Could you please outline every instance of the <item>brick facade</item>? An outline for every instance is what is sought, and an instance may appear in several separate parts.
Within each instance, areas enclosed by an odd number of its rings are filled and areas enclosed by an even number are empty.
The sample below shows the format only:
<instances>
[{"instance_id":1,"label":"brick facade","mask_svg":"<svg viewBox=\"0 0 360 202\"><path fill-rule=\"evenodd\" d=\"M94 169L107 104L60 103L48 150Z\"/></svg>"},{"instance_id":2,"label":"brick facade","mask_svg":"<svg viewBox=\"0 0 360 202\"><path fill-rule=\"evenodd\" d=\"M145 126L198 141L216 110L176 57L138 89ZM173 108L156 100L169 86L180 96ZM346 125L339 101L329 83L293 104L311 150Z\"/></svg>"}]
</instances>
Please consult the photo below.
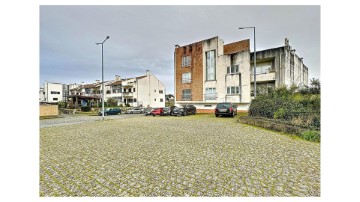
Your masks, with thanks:
<instances>
[{"instance_id":1,"label":"brick facade","mask_svg":"<svg viewBox=\"0 0 360 202\"><path fill-rule=\"evenodd\" d=\"M244 40L228 44L224 45L224 54L231 54L243 51L248 51L250 50L249 43L250 45L250 40L248 39L246 40Z\"/></svg>"},{"instance_id":2,"label":"brick facade","mask_svg":"<svg viewBox=\"0 0 360 202\"><path fill-rule=\"evenodd\" d=\"M176 89L176 101L182 101L182 94L184 89L191 89L191 97L192 97L191 101L203 101L203 62L202 58L203 54L202 46L202 42L198 42L185 46L176 48L175 51L176 63L175 61ZM182 58L186 56L191 56L191 66L182 67ZM191 83L182 83L182 73L191 73Z\"/></svg>"}]
</instances>

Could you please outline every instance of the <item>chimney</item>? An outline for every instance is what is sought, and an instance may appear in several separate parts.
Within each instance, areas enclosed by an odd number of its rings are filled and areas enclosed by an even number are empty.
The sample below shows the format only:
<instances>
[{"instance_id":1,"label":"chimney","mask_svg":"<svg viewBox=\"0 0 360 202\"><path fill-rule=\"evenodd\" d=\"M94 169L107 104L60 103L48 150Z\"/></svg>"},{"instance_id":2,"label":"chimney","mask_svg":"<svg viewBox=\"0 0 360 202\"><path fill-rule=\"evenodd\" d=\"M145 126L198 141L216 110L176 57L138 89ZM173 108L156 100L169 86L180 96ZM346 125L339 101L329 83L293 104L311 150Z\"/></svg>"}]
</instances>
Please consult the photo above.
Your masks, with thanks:
<instances>
[{"instance_id":1,"label":"chimney","mask_svg":"<svg viewBox=\"0 0 360 202\"><path fill-rule=\"evenodd\" d=\"M149 70L146 70L146 76L150 76L150 74L151 74Z\"/></svg>"},{"instance_id":2,"label":"chimney","mask_svg":"<svg viewBox=\"0 0 360 202\"><path fill-rule=\"evenodd\" d=\"M117 75L115 75L115 80L117 81L121 80L121 76Z\"/></svg>"}]
</instances>

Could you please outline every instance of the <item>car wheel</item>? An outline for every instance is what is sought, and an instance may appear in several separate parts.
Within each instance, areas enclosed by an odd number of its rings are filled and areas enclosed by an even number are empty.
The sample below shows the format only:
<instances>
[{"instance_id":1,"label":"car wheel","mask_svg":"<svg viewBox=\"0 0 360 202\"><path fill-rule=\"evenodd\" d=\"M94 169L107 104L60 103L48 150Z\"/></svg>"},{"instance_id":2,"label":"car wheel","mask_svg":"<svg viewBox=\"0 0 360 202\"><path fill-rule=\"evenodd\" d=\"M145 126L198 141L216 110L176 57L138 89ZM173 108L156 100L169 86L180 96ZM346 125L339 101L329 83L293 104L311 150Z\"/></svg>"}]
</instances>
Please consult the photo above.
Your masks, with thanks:
<instances>
[{"instance_id":1,"label":"car wheel","mask_svg":"<svg viewBox=\"0 0 360 202\"><path fill-rule=\"evenodd\" d=\"M107 113L103 114L106 116L109 114Z\"/></svg>"},{"instance_id":2,"label":"car wheel","mask_svg":"<svg viewBox=\"0 0 360 202\"><path fill-rule=\"evenodd\" d=\"M186 112L183 112L183 116L186 116L187 115Z\"/></svg>"},{"instance_id":3,"label":"car wheel","mask_svg":"<svg viewBox=\"0 0 360 202\"><path fill-rule=\"evenodd\" d=\"M217 117L219 117L219 115L217 114L214 115Z\"/></svg>"}]
</instances>

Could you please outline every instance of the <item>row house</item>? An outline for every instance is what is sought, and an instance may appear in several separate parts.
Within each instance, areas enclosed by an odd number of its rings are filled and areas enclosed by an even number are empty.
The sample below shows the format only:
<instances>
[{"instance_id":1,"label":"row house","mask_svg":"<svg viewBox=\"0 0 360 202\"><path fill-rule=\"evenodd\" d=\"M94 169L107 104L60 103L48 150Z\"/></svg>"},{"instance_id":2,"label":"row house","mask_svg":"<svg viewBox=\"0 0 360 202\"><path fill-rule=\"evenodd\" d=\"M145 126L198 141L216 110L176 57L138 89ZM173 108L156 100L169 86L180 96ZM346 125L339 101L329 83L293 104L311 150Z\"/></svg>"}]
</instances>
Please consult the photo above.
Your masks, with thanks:
<instances>
[{"instance_id":1,"label":"row house","mask_svg":"<svg viewBox=\"0 0 360 202\"><path fill-rule=\"evenodd\" d=\"M105 89L104 94L104 100L106 101L110 98L117 100L118 106L123 105L129 105L133 107L165 107L165 87L150 71L146 71L146 75L132 78L121 79L121 77L117 75L115 76L115 80L108 81L104 81L104 85ZM88 84L69 84L69 90L70 94L68 96L77 107L79 105L84 106L97 106L101 105L102 91L102 84L98 79L96 83Z\"/></svg>"},{"instance_id":2,"label":"row house","mask_svg":"<svg viewBox=\"0 0 360 202\"><path fill-rule=\"evenodd\" d=\"M225 44L223 40L218 37L208 39L183 46L176 45L174 52L175 105L194 104L199 112L209 113L213 111L217 103L226 102L232 102L238 105L238 111L247 111L251 102L254 90L254 69L253 60L254 54L250 52L250 40L248 39L236 42ZM285 46L261 51L257 51L256 62L256 89L258 93L261 89L274 88L284 85L307 85L308 75L308 70L300 57L295 54L295 50L290 46L286 38Z\"/></svg>"}]
</instances>

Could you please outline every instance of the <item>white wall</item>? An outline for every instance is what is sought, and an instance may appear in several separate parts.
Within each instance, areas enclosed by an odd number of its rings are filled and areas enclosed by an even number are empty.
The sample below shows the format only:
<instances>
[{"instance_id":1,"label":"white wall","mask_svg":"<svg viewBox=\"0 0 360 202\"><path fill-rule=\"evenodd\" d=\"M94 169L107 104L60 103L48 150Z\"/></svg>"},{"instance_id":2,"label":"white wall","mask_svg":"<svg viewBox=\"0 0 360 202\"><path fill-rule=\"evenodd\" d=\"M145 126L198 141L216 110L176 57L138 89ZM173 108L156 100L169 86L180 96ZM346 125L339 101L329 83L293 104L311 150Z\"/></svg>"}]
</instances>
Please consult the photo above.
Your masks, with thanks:
<instances>
[{"instance_id":1,"label":"white wall","mask_svg":"<svg viewBox=\"0 0 360 202\"><path fill-rule=\"evenodd\" d=\"M62 84L58 83L55 83L45 82L44 88L45 92L46 102L52 103L56 103L63 100ZM60 93L58 94L51 94L51 91L58 92Z\"/></svg>"}]
</instances>

